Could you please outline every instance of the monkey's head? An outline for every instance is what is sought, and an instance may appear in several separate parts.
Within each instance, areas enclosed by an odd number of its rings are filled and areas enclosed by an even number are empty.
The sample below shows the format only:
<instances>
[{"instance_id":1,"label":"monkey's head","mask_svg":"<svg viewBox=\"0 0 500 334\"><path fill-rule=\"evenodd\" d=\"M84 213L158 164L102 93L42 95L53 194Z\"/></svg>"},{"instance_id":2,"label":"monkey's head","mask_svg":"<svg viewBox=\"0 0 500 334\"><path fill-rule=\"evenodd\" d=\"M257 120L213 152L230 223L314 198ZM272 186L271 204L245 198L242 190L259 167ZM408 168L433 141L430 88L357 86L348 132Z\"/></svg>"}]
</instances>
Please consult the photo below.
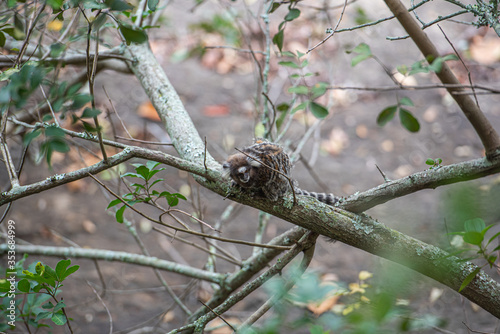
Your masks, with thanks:
<instances>
[{"instance_id":1,"label":"monkey's head","mask_svg":"<svg viewBox=\"0 0 500 334\"><path fill-rule=\"evenodd\" d=\"M244 188L257 188L261 186L260 181L260 171L263 166L257 161L241 153L237 153L228 157L227 161L223 164L222 169L222 174L224 178L229 179L229 178L235 183Z\"/></svg>"}]
</instances>

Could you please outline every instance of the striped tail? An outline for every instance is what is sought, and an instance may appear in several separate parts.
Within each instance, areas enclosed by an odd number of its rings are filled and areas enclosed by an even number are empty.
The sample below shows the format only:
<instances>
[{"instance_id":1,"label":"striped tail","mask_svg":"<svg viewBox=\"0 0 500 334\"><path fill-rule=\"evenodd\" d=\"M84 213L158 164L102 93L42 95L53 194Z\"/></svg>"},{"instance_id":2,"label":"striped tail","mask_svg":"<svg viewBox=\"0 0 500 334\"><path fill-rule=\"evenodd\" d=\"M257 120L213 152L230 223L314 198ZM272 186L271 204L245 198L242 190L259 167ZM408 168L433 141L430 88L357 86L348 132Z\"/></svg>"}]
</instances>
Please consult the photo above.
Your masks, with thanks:
<instances>
[{"instance_id":1,"label":"striped tail","mask_svg":"<svg viewBox=\"0 0 500 334\"><path fill-rule=\"evenodd\" d=\"M330 193L323 193L309 192L305 190L303 190L299 188L295 188L295 193L299 195L304 195L313 197L320 201L329 205L333 205L337 203L339 200L339 198Z\"/></svg>"}]
</instances>

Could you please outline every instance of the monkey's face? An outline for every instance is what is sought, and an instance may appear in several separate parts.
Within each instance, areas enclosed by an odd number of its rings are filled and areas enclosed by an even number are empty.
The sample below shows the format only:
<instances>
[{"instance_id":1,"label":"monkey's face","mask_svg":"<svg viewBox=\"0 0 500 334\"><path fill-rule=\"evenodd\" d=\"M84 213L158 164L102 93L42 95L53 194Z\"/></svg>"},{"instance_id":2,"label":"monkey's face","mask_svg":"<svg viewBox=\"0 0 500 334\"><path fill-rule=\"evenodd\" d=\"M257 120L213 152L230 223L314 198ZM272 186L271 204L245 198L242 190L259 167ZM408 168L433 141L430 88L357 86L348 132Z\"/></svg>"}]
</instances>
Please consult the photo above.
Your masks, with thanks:
<instances>
[{"instance_id":1,"label":"monkey's face","mask_svg":"<svg viewBox=\"0 0 500 334\"><path fill-rule=\"evenodd\" d=\"M257 163L259 167L258 167L248 161L251 159L242 154L234 154L236 155L229 156L227 160L223 165L222 174L225 179L231 178L235 183L244 188L252 188L256 186L255 183L258 179L258 170L261 164Z\"/></svg>"}]
</instances>

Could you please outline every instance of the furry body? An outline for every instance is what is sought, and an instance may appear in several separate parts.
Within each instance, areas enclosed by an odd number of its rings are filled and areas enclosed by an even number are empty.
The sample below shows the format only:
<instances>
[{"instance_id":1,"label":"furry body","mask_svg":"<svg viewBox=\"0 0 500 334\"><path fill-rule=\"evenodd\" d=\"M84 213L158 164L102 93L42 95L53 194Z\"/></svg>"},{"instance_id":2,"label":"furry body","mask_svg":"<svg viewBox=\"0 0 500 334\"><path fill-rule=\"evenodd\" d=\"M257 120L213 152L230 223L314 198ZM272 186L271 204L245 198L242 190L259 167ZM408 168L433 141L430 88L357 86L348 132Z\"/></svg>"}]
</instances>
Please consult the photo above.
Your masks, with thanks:
<instances>
[{"instance_id":1,"label":"furry body","mask_svg":"<svg viewBox=\"0 0 500 334\"><path fill-rule=\"evenodd\" d=\"M265 197L272 201L277 200L293 188L296 194L310 196L315 198L320 201L330 205L334 204L339 200L332 194L309 192L301 189L296 186L296 182L291 179L291 169L290 160L288 155L281 146L273 143L261 140L257 140L253 145L246 147L239 152L228 157L227 161L223 164L223 168L222 172L224 177L231 180L233 186L237 185L252 192Z\"/></svg>"}]
</instances>

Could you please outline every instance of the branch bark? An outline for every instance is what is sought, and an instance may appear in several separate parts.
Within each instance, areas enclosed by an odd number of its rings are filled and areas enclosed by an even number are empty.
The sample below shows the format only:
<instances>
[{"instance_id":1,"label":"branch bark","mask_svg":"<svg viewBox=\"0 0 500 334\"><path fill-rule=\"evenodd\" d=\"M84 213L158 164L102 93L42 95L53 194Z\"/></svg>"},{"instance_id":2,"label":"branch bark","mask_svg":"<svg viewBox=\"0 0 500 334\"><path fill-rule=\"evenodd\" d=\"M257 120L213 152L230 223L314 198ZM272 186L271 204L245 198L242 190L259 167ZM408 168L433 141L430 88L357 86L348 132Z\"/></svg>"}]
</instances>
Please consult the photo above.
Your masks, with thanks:
<instances>
[{"instance_id":1,"label":"branch bark","mask_svg":"<svg viewBox=\"0 0 500 334\"><path fill-rule=\"evenodd\" d=\"M500 139L496 131L475 102L467 95L456 93L464 90L461 88L448 87L448 91L457 103L474 128L480 138L485 149L487 158L497 153L500 148ZM427 60L431 62L435 59L440 56L435 46L404 6L399 0L384 0L386 4L406 31ZM457 85L461 83L455 76L445 61L441 71L436 74L442 83L446 85Z\"/></svg>"}]
</instances>

